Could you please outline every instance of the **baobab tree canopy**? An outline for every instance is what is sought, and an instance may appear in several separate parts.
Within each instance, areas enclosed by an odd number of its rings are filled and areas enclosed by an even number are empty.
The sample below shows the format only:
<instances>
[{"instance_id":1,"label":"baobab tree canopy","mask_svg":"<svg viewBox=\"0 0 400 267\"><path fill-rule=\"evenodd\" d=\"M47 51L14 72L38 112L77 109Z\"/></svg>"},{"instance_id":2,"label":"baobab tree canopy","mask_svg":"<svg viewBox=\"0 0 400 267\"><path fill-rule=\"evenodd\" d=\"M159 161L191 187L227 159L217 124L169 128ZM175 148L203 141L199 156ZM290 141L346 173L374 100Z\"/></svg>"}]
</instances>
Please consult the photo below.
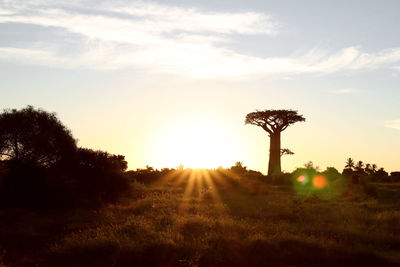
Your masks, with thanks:
<instances>
[{"instance_id":1,"label":"baobab tree canopy","mask_svg":"<svg viewBox=\"0 0 400 267\"><path fill-rule=\"evenodd\" d=\"M280 132L286 129L290 125L296 122L305 121L305 118L297 113L297 111L289 110L266 110L262 111L256 110L258 111L247 114L245 122L247 124L251 124L256 125L261 127L270 134L272 134L278 131Z\"/></svg>"},{"instance_id":2,"label":"baobab tree canopy","mask_svg":"<svg viewBox=\"0 0 400 267\"><path fill-rule=\"evenodd\" d=\"M281 172L281 154L280 133L286 129L290 125L294 123L299 122L305 121L305 118L297 113L297 111L291 110L267 110L261 111L257 110L256 112L253 112L246 115L245 124L251 124L262 127L269 134L270 140L270 155L269 162L268 175L279 175Z\"/></svg>"}]
</instances>

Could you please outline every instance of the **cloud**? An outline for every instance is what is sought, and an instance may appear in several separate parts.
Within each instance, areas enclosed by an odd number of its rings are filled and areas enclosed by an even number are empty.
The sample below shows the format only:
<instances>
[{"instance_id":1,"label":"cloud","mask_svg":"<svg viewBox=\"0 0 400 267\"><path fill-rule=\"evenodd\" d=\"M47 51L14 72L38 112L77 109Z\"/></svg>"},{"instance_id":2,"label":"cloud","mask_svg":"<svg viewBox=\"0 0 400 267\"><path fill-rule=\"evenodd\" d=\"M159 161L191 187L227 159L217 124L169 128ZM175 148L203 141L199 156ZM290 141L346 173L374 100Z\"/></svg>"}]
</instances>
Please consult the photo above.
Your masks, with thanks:
<instances>
[{"instance_id":1,"label":"cloud","mask_svg":"<svg viewBox=\"0 0 400 267\"><path fill-rule=\"evenodd\" d=\"M233 13L209 12L202 12L194 8L188 9L158 5L153 3L138 3L131 3L130 6L117 7L105 5L105 9L123 14L133 15L137 17L145 18L151 21L151 28L157 24L162 27L153 30L160 30L164 32L171 32L177 30L189 32L215 32L225 34L235 33L246 34L276 34L275 24L270 21L268 16L260 13L252 12Z\"/></svg>"},{"instance_id":2,"label":"cloud","mask_svg":"<svg viewBox=\"0 0 400 267\"><path fill-rule=\"evenodd\" d=\"M357 92L359 91L354 89L348 88L344 88L346 89L341 89L333 90L332 93L335 94L352 94Z\"/></svg>"},{"instance_id":3,"label":"cloud","mask_svg":"<svg viewBox=\"0 0 400 267\"><path fill-rule=\"evenodd\" d=\"M286 76L304 73L331 73L346 70L357 70L378 68L388 64L400 62L400 47L369 54L361 51L360 47L346 47L334 53L315 49L300 57L271 57L267 58L252 56L226 48L225 43L229 42L237 35L277 35L277 23L272 21L269 16L256 12L241 12L235 13L209 12L193 8L175 7L148 2L118 3L82 1L73 0L69 2L40 0L32 1L5 0L0 6L0 23L20 23L37 25L78 34L84 38L79 44L80 49L79 53L70 54L61 52L66 46L61 38L58 44L28 43L23 47L0 47L0 59L21 63L47 65L63 68L74 68L79 67L102 70L113 70L130 68L158 72L174 73L199 78L232 77L259 74L277 74ZM71 50L77 48L75 43Z\"/></svg>"},{"instance_id":4,"label":"cloud","mask_svg":"<svg viewBox=\"0 0 400 267\"><path fill-rule=\"evenodd\" d=\"M173 37L178 33L237 34L275 34L275 24L270 21L269 17L263 14L254 12L232 13L213 13L201 11L193 8L189 9L166 6L153 3L138 2L122 7L114 7L106 3L100 4L88 12L83 9L72 11L70 7L62 9L52 5L47 5L43 8L44 2L38 1L43 5L8 5L10 10L4 10L15 14L11 16L0 16L0 22L9 22L26 23L46 26L61 27L73 32L89 37L107 41L120 41L135 44L144 44L158 42L168 38L162 35L173 33ZM28 11L26 10L35 10L35 12Z\"/></svg>"},{"instance_id":5,"label":"cloud","mask_svg":"<svg viewBox=\"0 0 400 267\"><path fill-rule=\"evenodd\" d=\"M400 130L400 120L387 120L389 121L385 121L385 127L390 128L391 128L395 129Z\"/></svg>"},{"instance_id":6,"label":"cloud","mask_svg":"<svg viewBox=\"0 0 400 267\"><path fill-rule=\"evenodd\" d=\"M60 57L54 56L54 54L49 51L33 50L29 49L11 48L0 47L0 59L13 61L17 61L23 64L31 64L48 66L49 65L56 66L60 66L64 65L64 68L68 66L73 67L69 61L70 60Z\"/></svg>"}]
</instances>

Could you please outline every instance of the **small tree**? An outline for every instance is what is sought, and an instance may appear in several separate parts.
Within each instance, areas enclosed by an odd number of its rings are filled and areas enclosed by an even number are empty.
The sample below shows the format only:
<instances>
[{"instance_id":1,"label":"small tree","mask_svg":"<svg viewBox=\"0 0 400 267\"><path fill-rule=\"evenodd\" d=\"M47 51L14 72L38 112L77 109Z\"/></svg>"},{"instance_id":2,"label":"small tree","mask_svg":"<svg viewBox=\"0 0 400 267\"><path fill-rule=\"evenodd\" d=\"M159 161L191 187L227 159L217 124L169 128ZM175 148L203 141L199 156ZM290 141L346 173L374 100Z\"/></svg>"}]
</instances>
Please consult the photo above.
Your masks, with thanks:
<instances>
[{"instance_id":1,"label":"small tree","mask_svg":"<svg viewBox=\"0 0 400 267\"><path fill-rule=\"evenodd\" d=\"M246 115L245 124L251 124L259 126L265 130L268 134L270 138L270 147L269 152L270 156L269 158L268 175L277 175L281 174L281 132L285 130L289 126L294 123L299 122L305 121L305 118L297 113L297 111L289 110L265 110L263 111L258 111L250 113Z\"/></svg>"}]
</instances>

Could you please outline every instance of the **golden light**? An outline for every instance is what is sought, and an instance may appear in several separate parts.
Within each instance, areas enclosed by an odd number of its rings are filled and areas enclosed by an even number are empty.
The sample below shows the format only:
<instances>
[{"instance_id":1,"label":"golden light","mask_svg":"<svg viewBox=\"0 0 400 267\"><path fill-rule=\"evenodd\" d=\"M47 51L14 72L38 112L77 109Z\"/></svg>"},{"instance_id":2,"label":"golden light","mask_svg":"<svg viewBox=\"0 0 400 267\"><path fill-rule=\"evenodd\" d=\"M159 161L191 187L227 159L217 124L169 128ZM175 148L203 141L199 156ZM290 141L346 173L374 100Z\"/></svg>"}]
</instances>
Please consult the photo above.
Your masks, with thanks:
<instances>
[{"instance_id":1,"label":"golden light","mask_svg":"<svg viewBox=\"0 0 400 267\"><path fill-rule=\"evenodd\" d=\"M326 177L321 175L317 175L319 176L314 177L312 181L313 185L318 189L322 189L326 187L328 183L328 181Z\"/></svg>"},{"instance_id":2,"label":"golden light","mask_svg":"<svg viewBox=\"0 0 400 267\"><path fill-rule=\"evenodd\" d=\"M163 129L156 134L154 138L157 141L153 143L152 155L157 165L163 167L175 167L181 164L186 168L216 168L220 166L228 167L233 165L238 160L237 153L238 146L235 146L239 139L234 140L234 131L222 120L218 120L212 116L187 114L164 125Z\"/></svg>"}]
</instances>

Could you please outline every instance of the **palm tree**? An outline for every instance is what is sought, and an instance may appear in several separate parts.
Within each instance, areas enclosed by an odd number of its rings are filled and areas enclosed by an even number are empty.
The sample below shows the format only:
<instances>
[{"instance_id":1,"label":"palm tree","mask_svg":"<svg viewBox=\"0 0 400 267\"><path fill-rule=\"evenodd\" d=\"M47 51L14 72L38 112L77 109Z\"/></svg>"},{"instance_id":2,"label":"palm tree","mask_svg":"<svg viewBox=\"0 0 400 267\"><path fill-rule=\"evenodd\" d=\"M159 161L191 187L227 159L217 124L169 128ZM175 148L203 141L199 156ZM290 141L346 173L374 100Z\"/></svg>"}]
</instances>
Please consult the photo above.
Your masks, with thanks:
<instances>
[{"instance_id":1,"label":"palm tree","mask_svg":"<svg viewBox=\"0 0 400 267\"><path fill-rule=\"evenodd\" d=\"M372 169L373 173L375 173L377 168L377 165L376 164L372 164Z\"/></svg>"},{"instance_id":2,"label":"palm tree","mask_svg":"<svg viewBox=\"0 0 400 267\"><path fill-rule=\"evenodd\" d=\"M370 163L366 163L365 167L365 171L369 174L373 173L372 172L371 165Z\"/></svg>"},{"instance_id":3,"label":"palm tree","mask_svg":"<svg viewBox=\"0 0 400 267\"><path fill-rule=\"evenodd\" d=\"M362 170L364 167L364 162L361 161L363 160L359 160L356 165L356 169L358 170Z\"/></svg>"},{"instance_id":4,"label":"palm tree","mask_svg":"<svg viewBox=\"0 0 400 267\"><path fill-rule=\"evenodd\" d=\"M345 168L348 169L353 169L355 167L355 163L353 159L352 158L348 158L346 161L346 163Z\"/></svg>"},{"instance_id":5,"label":"palm tree","mask_svg":"<svg viewBox=\"0 0 400 267\"><path fill-rule=\"evenodd\" d=\"M358 161L355 167L358 172L364 172L363 167L364 169L364 165L363 161Z\"/></svg>"}]
</instances>

